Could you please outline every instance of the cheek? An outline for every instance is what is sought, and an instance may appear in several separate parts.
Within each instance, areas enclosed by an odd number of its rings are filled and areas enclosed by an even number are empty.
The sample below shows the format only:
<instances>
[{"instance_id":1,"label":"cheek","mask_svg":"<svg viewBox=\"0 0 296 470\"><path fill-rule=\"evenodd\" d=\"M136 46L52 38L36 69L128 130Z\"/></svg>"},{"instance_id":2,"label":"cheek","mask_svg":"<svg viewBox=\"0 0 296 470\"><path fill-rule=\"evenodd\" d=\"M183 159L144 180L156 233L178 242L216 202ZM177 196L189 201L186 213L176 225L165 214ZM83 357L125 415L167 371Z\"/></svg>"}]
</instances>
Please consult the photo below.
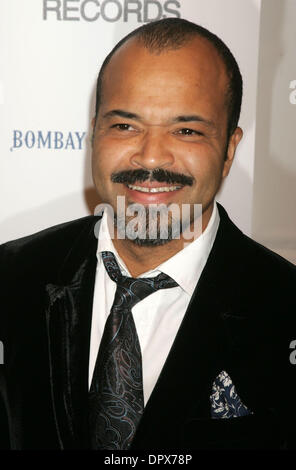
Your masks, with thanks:
<instances>
[{"instance_id":1,"label":"cheek","mask_svg":"<svg viewBox=\"0 0 296 470\"><path fill-rule=\"evenodd\" d=\"M101 179L106 178L106 175L111 171L112 173L112 163L113 159L112 157L113 153L110 148L97 141L94 146L92 156L92 164L94 175L97 178Z\"/></svg>"},{"instance_id":2,"label":"cheek","mask_svg":"<svg viewBox=\"0 0 296 470\"><path fill-rule=\"evenodd\" d=\"M197 183L201 184L203 181L205 182L213 180L220 178L223 168L224 163L223 158L219 152L207 146L201 146L191 151L188 151L185 159L184 160L184 164L187 171L195 178Z\"/></svg>"},{"instance_id":3,"label":"cheek","mask_svg":"<svg viewBox=\"0 0 296 470\"><path fill-rule=\"evenodd\" d=\"M123 168L124 164L127 160L128 149L117 141L106 137L96 139L93 152L93 168L99 170L102 175L109 175L113 172L117 171L119 168Z\"/></svg>"}]
</instances>

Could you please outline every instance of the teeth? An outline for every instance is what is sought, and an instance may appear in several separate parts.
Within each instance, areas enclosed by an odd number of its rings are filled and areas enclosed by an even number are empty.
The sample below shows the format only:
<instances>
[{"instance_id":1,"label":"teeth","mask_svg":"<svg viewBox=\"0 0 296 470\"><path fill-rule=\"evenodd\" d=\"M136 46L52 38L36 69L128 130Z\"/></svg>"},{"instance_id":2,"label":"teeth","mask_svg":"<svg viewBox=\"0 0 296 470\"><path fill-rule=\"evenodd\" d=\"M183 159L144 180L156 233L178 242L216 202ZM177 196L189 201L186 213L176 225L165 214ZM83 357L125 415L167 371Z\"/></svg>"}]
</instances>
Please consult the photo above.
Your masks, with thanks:
<instances>
[{"instance_id":1,"label":"teeth","mask_svg":"<svg viewBox=\"0 0 296 470\"><path fill-rule=\"evenodd\" d=\"M142 187L134 185L129 185L129 184L127 185L129 189L136 190L142 192L147 192L145 193L151 192L149 193L167 192L174 191L181 188L181 186L174 186L164 187L152 188Z\"/></svg>"}]
</instances>

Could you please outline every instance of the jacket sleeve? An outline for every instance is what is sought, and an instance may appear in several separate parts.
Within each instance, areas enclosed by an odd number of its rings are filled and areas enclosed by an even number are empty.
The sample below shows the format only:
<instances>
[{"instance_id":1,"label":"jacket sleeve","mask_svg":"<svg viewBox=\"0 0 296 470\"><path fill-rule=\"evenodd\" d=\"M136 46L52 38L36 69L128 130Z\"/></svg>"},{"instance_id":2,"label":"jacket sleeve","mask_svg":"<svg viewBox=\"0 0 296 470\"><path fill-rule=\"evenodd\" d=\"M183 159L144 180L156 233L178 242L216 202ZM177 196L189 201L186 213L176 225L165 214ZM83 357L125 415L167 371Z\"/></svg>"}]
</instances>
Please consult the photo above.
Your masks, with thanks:
<instances>
[{"instance_id":1,"label":"jacket sleeve","mask_svg":"<svg viewBox=\"0 0 296 470\"><path fill-rule=\"evenodd\" d=\"M3 398L0 394L0 450L6 450L10 449L9 430L8 426L8 422L5 404ZM1 379L0 382L1 384Z\"/></svg>"},{"instance_id":2,"label":"jacket sleeve","mask_svg":"<svg viewBox=\"0 0 296 470\"><path fill-rule=\"evenodd\" d=\"M10 445L9 432L7 410L5 398L6 397L5 376L5 321L6 303L5 296L6 298L7 281L6 272L5 265L6 267L4 252L5 254L5 244L0 247L0 342L1 340L0 347L0 450L5 450L10 449Z\"/></svg>"}]
</instances>

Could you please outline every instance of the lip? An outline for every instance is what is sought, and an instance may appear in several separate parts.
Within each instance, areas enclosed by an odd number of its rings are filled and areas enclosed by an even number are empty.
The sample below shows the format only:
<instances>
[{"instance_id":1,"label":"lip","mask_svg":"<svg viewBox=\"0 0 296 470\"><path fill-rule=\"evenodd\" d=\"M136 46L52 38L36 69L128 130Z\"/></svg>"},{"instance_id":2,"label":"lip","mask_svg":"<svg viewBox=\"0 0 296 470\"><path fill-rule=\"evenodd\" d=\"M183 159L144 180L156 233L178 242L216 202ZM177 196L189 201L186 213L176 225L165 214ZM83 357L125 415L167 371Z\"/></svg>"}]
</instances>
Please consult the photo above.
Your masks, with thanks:
<instances>
[{"instance_id":1,"label":"lip","mask_svg":"<svg viewBox=\"0 0 296 470\"><path fill-rule=\"evenodd\" d=\"M137 182L133 183L133 186L137 186L145 188L151 188L168 187L177 186L181 186L181 185L169 183L163 182L152 181L152 182L147 181L145 182Z\"/></svg>"},{"instance_id":2,"label":"lip","mask_svg":"<svg viewBox=\"0 0 296 470\"><path fill-rule=\"evenodd\" d=\"M137 190L129 188L127 185L124 185L127 195L128 199L129 199L135 203L148 204L153 204L168 203L178 193L183 190L183 186L173 191L153 193L137 191ZM139 183L137 182L132 185L145 188L154 188L167 187L178 186L175 184L171 184L155 182L149 182Z\"/></svg>"}]
</instances>

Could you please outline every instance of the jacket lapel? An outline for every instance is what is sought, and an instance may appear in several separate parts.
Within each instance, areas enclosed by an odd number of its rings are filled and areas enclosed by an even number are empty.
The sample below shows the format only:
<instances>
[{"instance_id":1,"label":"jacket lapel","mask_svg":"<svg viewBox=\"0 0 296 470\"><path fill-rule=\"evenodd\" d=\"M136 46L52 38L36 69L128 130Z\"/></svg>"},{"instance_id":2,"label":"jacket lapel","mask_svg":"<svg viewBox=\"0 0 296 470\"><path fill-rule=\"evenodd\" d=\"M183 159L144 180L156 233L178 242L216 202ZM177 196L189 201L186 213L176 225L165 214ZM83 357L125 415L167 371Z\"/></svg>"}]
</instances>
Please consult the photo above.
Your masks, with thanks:
<instances>
[{"instance_id":1,"label":"jacket lapel","mask_svg":"<svg viewBox=\"0 0 296 470\"><path fill-rule=\"evenodd\" d=\"M184 442L186 431L186 423L194 419L201 419L210 418L210 397L213 382L227 362L231 347L229 340L227 324L228 319L237 316L229 296L229 281L234 276L233 267L237 261L236 245L239 231L230 221L224 210L219 205L220 219L220 224L215 242L207 263L201 276L167 359L155 387L147 404L133 443L133 449L177 447Z\"/></svg>"},{"instance_id":2,"label":"jacket lapel","mask_svg":"<svg viewBox=\"0 0 296 470\"><path fill-rule=\"evenodd\" d=\"M48 341L51 391L54 415L59 441L62 449L87 447L87 411L89 350L91 323L93 294L96 266L96 249L97 241L94 234L94 220L88 226L74 243L69 254L64 262L56 284L52 283L46 285L47 304L46 313L46 318Z\"/></svg>"}]
</instances>

